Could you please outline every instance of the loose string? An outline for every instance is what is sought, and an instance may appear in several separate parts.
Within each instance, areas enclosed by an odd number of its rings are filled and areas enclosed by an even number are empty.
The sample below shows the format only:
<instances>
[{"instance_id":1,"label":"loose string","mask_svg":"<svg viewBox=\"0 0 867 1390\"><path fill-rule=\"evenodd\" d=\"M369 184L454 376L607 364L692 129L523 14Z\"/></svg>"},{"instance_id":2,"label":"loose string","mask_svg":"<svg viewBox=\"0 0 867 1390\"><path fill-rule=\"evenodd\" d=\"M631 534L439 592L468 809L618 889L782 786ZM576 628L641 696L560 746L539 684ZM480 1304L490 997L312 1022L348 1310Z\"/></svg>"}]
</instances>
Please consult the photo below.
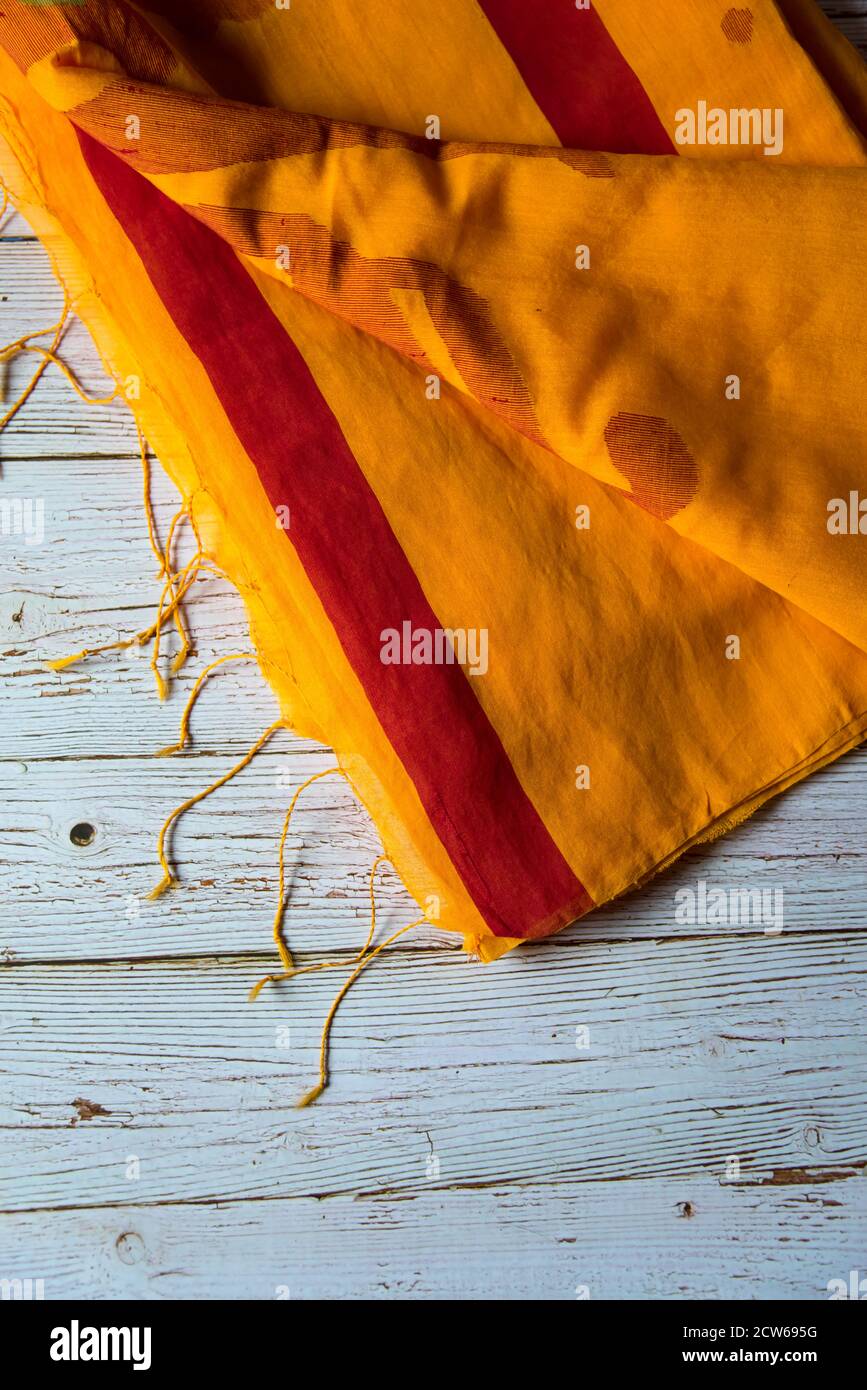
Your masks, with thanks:
<instances>
[{"instance_id":1,"label":"loose string","mask_svg":"<svg viewBox=\"0 0 867 1390\"><path fill-rule=\"evenodd\" d=\"M43 330L35 330L28 334L23 335L0 351L0 362L9 361L19 351L29 344L31 339L49 333L53 334L50 352L54 353L59 346L67 321L70 309L68 291L64 288L64 298L61 316L56 324ZM0 418L0 431L5 429L30 396L44 373L48 365L48 359L44 358L40 363L27 383L11 406Z\"/></svg>"},{"instance_id":2,"label":"loose string","mask_svg":"<svg viewBox=\"0 0 867 1390\"><path fill-rule=\"evenodd\" d=\"M336 995L326 1016L320 1042L318 1082L297 1103L298 1108L304 1108L314 1102L328 1085L330 1036L334 1019L341 1003L359 976L381 951L407 932L427 921L426 917L421 917L399 929L374 948L370 949L376 930L376 909L375 878L380 865L391 862L386 854L376 856L369 873L370 924L366 940L351 959L328 960L301 967L296 966L283 934L283 921L285 913L285 844L290 822L299 798L308 786L321 779L333 775L340 775L349 780L342 767L336 766L311 775L296 789L285 816L279 846L279 871L278 900L273 925L273 936L283 967L282 972L265 974L251 989L247 1000L254 1003L266 984L324 970L354 966L350 975Z\"/></svg>"},{"instance_id":3,"label":"loose string","mask_svg":"<svg viewBox=\"0 0 867 1390\"><path fill-rule=\"evenodd\" d=\"M201 560L203 555L202 541L192 513L191 503L187 503L176 515L169 528L164 553L164 572L171 576L173 572L171 557L172 547L177 526L181 519L186 520L192 529L196 545L194 556ZM178 674L185 663L192 647L189 631L183 618L181 605L174 608L173 620L181 645L171 664L170 673L172 677ZM160 636L158 629L156 640L156 645L152 664L159 689L160 681L156 667Z\"/></svg>"},{"instance_id":4,"label":"loose string","mask_svg":"<svg viewBox=\"0 0 867 1390\"><path fill-rule=\"evenodd\" d=\"M214 574L226 577L213 561L205 559L202 539L192 509L191 499L180 510L172 520L167 537L163 557L164 571L172 577L172 593L174 583L178 582L182 574L174 573L171 558L172 547L177 526L183 518L192 530L196 548L191 563L196 562L197 573L206 567ZM192 643L187 625L184 619L182 605L177 603L173 610L173 620L181 645L171 662L170 677L176 676L184 665L192 649ZM160 638L160 629L158 625L154 655L152 663L159 691L161 683L156 667Z\"/></svg>"},{"instance_id":5,"label":"loose string","mask_svg":"<svg viewBox=\"0 0 867 1390\"><path fill-rule=\"evenodd\" d=\"M80 384L71 369L56 353L54 343L50 349L28 340L48 330L41 330L23 336L0 352L0 361L8 360L18 352L40 354L44 360L41 368L43 372L49 363L56 365L72 386L82 401L89 405L106 405L116 400L121 393L117 384L111 393L105 396L90 396ZM14 409L18 409L24 402L20 399ZM42 372L37 371L36 380ZM27 389L28 396L33 385Z\"/></svg>"},{"instance_id":6,"label":"loose string","mask_svg":"<svg viewBox=\"0 0 867 1390\"><path fill-rule=\"evenodd\" d=\"M115 650L124 650L136 645L144 646L154 637L157 626L156 621L147 628L129 638L123 639L91 648L85 648L68 656L44 662L45 667L53 671L60 671L92 656ZM199 573L206 566L203 561L190 574L170 605L163 611L163 620L181 602Z\"/></svg>"},{"instance_id":7,"label":"loose string","mask_svg":"<svg viewBox=\"0 0 867 1390\"><path fill-rule=\"evenodd\" d=\"M197 540L197 556L201 559L201 542L193 517L183 507L172 525L164 552L158 542L151 498L151 475L146 443L139 421L135 420L143 478L143 499L150 545L159 566L158 577L168 576L160 601L155 625L144 634L136 634L132 638L87 649L46 664L52 670L59 671L92 655L112 650L121 650L155 638L155 648L151 664L160 699L166 698L167 686L158 668L159 647L162 625L167 616L172 616L181 644L172 664L172 674L178 674L193 647L182 615L179 595L176 589L191 573L188 565L180 575L172 575L170 557L171 542L176 524L181 516L187 515ZM49 327L24 333L0 350L0 364L8 362L19 353L30 352L41 357L39 365L16 399L0 418L0 431L6 427L29 398L50 362L55 364L82 400L89 405L106 405L123 395L117 384L109 395L91 396L84 390L72 370L56 353L68 322L71 308L68 290L64 287L63 307L58 321ZM2 196L1 219L9 204L9 194L5 184L0 181ZM52 334L52 342L49 348L32 340Z\"/></svg>"},{"instance_id":8,"label":"loose string","mask_svg":"<svg viewBox=\"0 0 867 1390\"><path fill-rule=\"evenodd\" d=\"M193 707L204 684L212 672L222 665L232 661L256 661L255 653L233 653L218 658L205 667L196 680L182 714L181 718L178 743L159 750L154 756L165 757L183 750L189 740L189 723Z\"/></svg>"},{"instance_id":9,"label":"loose string","mask_svg":"<svg viewBox=\"0 0 867 1390\"><path fill-rule=\"evenodd\" d=\"M143 490L143 500L150 546L159 566L156 578L162 578L165 573L166 565L164 553L158 542L151 493L151 475L150 462L147 451L147 444L137 418L134 417L142 468Z\"/></svg>"},{"instance_id":10,"label":"loose string","mask_svg":"<svg viewBox=\"0 0 867 1390\"><path fill-rule=\"evenodd\" d=\"M189 565L180 576L172 575L169 554L174 527L181 516L189 514L182 508L171 529L165 553L161 551L158 543L150 493L150 469L145 438L136 418L135 422L143 474L143 498L150 544L159 565L159 578L168 573L168 590L164 588L160 601L156 623L145 635L137 633L133 638L86 649L45 665L57 672L99 652L124 649L155 637L155 650L151 664L160 698L165 698L167 687L157 666L162 623L167 616L172 615L182 645L172 662L172 675L180 670L193 646L181 614L180 601L175 585L189 574ZM29 398L50 362L58 367L81 399L89 405L104 405L113 402L121 393L117 384L108 396L89 396L70 368L56 353L69 318L70 302L68 291L64 288L63 308L58 321L49 327L24 333L0 350L0 363L8 362L19 353L35 353L42 359L29 381L0 419L0 431L6 427ZM32 341L47 334L52 334L51 346L47 348ZM2 216L9 202L8 191L3 184ZM194 520L189 516L197 541L199 558L201 554L201 544ZM165 600L169 593L172 599L167 607Z\"/></svg>"},{"instance_id":11,"label":"loose string","mask_svg":"<svg viewBox=\"0 0 867 1390\"><path fill-rule=\"evenodd\" d=\"M175 573L171 567L168 550L177 519L186 513L181 509L172 523L167 547L166 558L167 569L165 582L160 597L154 629L154 642L150 664L160 700L164 700L168 693L168 686L159 669L159 662L163 621L173 612L177 630L181 638L182 646L173 664L172 675L184 663L191 647L188 632L178 615L181 595L190 587L185 582L188 576L197 574L203 556L197 551L181 572ZM170 594L172 599L167 607L166 601ZM177 583L180 589L174 588Z\"/></svg>"},{"instance_id":12,"label":"loose string","mask_svg":"<svg viewBox=\"0 0 867 1390\"><path fill-rule=\"evenodd\" d=\"M159 599L152 656L150 664L157 688L159 699L164 700L167 694L167 685L162 676L158 666L160 652L163 616L166 600L169 595L174 598L176 593L175 584L181 582L185 573L200 555L198 548L192 559L180 574L174 570L172 559L172 550L176 529L186 514L186 506L182 506L175 514L170 523L163 554L163 572L165 576L165 582ZM185 656L189 647L187 630L179 618L179 606L174 609L175 625L182 642L181 652Z\"/></svg>"},{"instance_id":13,"label":"loose string","mask_svg":"<svg viewBox=\"0 0 867 1390\"><path fill-rule=\"evenodd\" d=\"M172 675L176 674L192 649L188 631L179 616L181 604L197 578L205 574L223 576L218 567L197 551L182 570L167 576L162 589L155 620L149 627L128 638L81 650L64 657L43 662L48 670L61 671L92 656L114 650L124 650L134 646L144 646L153 639L154 647L150 663L160 699L165 699L168 692L168 686L159 669L158 662L162 629L167 618L173 617L183 643L172 664ZM172 598L167 602L170 592Z\"/></svg>"},{"instance_id":14,"label":"loose string","mask_svg":"<svg viewBox=\"0 0 867 1390\"><path fill-rule=\"evenodd\" d=\"M290 951L281 931L283 894L280 894L280 903L274 925L274 938L285 967L284 971L265 975L252 988L248 996L248 1002L255 1002L265 984L278 982L298 974L314 973L321 970L342 967L353 964L361 959L373 939L376 926L375 875L380 864L390 861L386 855L380 855L374 861L369 872L370 924L367 938L364 944L353 957L315 963L304 967L296 967ZM337 771L346 776L342 769L330 769L316 776L323 777ZM299 792L317 778L311 778L299 788Z\"/></svg>"},{"instance_id":15,"label":"loose string","mask_svg":"<svg viewBox=\"0 0 867 1390\"><path fill-rule=\"evenodd\" d=\"M329 1071L328 1064L331 1028L338 1009L343 1000L359 976L375 958L378 954L407 932L425 923L427 918L421 917L399 929L367 954L357 965L335 997L326 1017L321 1037L319 1059L319 1081L297 1101L297 1108L305 1108L316 1100L327 1087L329 1080ZM320 968L330 968L338 963L334 962ZM305 967L293 973L305 973Z\"/></svg>"},{"instance_id":16,"label":"loose string","mask_svg":"<svg viewBox=\"0 0 867 1390\"><path fill-rule=\"evenodd\" d=\"M279 843L278 862L278 899L272 929L273 938L285 972L294 969L294 962L285 939L282 928L285 911L285 845L291 819L300 795L313 783L323 778L334 775L347 776L339 765L311 775L295 791L284 819ZM259 984L250 999L254 998L267 979L283 978L279 976L266 976Z\"/></svg>"},{"instance_id":17,"label":"loose string","mask_svg":"<svg viewBox=\"0 0 867 1390\"><path fill-rule=\"evenodd\" d=\"M171 828L183 814L224 785L233 778L249 764L260 750L283 724L282 720L278 720L266 729L240 761L231 769L202 791L184 801L169 814L159 832L157 847L158 858L163 871L163 877L148 896L150 900L155 900L177 881L171 869L166 853L166 838Z\"/></svg>"},{"instance_id":18,"label":"loose string","mask_svg":"<svg viewBox=\"0 0 867 1390\"><path fill-rule=\"evenodd\" d=\"M334 998L324 1021L320 1042L319 1061L319 1078L316 1084L299 1099L296 1108L305 1108L316 1100L327 1087L329 1080L329 1054L331 1029L339 1007L359 976L380 953L407 932L427 922L427 918L423 916L398 929L372 950L367 950L374 936L376 920L375 889L375 875L380 863L390 862L386 855L379 855L371 867L369 879L371 919L367 940L351 960L330 960L301 967L292 964L283 973L266 975L252 988L248 997L249 1002L255 1002L266 983L331 969L355 965L353 970ZM292 960L286 949L285 958Z\"/></svg>"}]
</instances>

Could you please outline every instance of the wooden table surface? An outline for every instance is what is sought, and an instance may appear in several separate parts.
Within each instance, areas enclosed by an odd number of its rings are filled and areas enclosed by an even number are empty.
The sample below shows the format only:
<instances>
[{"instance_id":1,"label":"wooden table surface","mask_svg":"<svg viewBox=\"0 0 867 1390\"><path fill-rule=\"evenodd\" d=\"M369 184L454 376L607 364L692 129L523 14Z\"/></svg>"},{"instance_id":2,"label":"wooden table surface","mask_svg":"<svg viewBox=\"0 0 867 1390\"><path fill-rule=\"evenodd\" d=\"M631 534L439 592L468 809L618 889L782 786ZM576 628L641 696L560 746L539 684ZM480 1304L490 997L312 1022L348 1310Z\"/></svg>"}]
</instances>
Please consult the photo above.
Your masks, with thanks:
<instances>
[{"instance_id":1,"label":"wooden table surface","mask_svg":"<svg viewBox=\"0 0 867 1390\"><path fill-rule=\"evenodd\" d=\"M449 1297L828 1298L827 1281L867 1272L867 748L860 749L776 800L746 825L580 927L488 967L467 960L450 937L412 934L372 966L341 1008L333 1038L333 1085L310 1110L292 1104L314 1080L321 1021L342 975L311 975L247 1001L249 986L271 966L278 826L294 786L333 760L323 748L284 733L236 780L185 817L173 843L184 886L151 904L157 828L171 807L227 770L276 714L254 665L227 665L194 711L194 746L175 760L154 760L153 751L174 740L183 700L204 663L247 644L241 603L219 580L205 584L190 613L197 649L165 705L157 702L147 660L121 652L51 675L41 661L134 632L150 623L159 591L144 532L134 428L122 406L85 408L53 370L1 440L3 497L43 499L44 541L2 536L2 718L0 722L0 958L0 1278L44 1279L45 1297ZM367 872L379 845L368 819L339 779L325 779L305 793L288 841L290 939L304 961L355 950L367 932ZM10 219L0 238L0 339L55 321L61 300L44 254L20 219ZM784 890L785 931L676 925L674 893L703 879L712 885ZM105 383L86 332L74 325L63 350L91 391ZM415 908L387 868L378 893L383 931L411 920ZM867 49L867 0L825 5L847 35ZM153 482L162 534L177 504L173 489L159 474ZM86 845L70 837L80 823L94 828ZM25 378L20 361L10 369L8 388Z\"/></svg>"}]
</instances>

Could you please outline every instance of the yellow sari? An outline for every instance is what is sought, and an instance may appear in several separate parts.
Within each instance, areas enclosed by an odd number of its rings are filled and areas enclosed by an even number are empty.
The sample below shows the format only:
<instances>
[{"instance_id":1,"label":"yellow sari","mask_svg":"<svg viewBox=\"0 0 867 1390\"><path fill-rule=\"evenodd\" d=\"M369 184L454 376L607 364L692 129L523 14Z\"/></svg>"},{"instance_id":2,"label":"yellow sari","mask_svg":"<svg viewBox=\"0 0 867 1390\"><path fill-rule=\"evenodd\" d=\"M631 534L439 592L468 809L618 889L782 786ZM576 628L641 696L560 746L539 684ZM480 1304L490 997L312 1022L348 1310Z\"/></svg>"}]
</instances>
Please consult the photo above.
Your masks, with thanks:
<instances>
[{"instance_id":1,"label":"yellow sari","mask_svg":"<svg viewBox=\"0 0 867 1390\"><path fill-rule=\"evenodd\" d=\"M505 0L346 4L344 0L32 3L6 0L0 22L2 178L51 253L74 310L90 327L145 436L183 493L199 556L229 574L245 599L259 662L289 727L331 745L421 911L486 959L555 930L653 876L692 845L726 831L770 797L863 740L867 728L866 150L867 82L861 61L807 0L753 0L748 10L696 0L554 0L541 7ZM176 611L189 577L168 558L166 617Z\"/></svg>"}]
</instances>

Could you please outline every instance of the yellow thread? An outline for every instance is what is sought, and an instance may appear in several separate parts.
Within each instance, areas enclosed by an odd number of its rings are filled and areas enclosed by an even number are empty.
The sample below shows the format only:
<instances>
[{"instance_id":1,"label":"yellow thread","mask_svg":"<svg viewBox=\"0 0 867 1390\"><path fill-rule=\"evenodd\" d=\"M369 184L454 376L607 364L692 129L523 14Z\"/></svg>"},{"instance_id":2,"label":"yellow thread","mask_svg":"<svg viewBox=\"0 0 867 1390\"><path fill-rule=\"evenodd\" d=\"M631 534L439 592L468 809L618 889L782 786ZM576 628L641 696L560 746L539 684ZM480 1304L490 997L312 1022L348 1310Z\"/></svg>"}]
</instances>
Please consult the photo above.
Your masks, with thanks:
<instances>
[{"instance_id":1,"label":"yellow thread","mask_svg":"<svg viewBox=\"0 0 867 1390\"><path fill-rule=\"evenodd\" d=\"M55 334L59 325L56 324L43 329L29 331L10 343L0 351L0 362L11 361L33 339L49 333Z\"/></svg>"},{"instance_id":2,"label":"yellow thread","mask_svg":"<svg viewBox=\"0 0 867 1390\"><path fill-rule=\"evenodd\" d=\"M158 662L164 609L167 596L171 590L172 597L176 597L176 592L174 588L173 575L169 572L163 586L158 604L157 615L154 627L154 643L150 665L157 686L158 696L161 701L165 700L167 693L167 685L159 669Z\"/></svg>"},{"instance_id":3,"label":"yellow thread","mask_svg":"<svg viewBox=\"0 0 867 1390\"><path fill-rule=\"evenodd\" d=\"M368 949L373 939L376 926L375 874L382 863L391 861L383 854L376 857L369 872L370 926L366 940L354 957L349 960L330 960L296 968L282 934L282 922L284 911L284 849L289 822L299 796L308 785L319 779L337 773L347 778L343 768L335 767L313 775L296 790L285 819L280 844L279 866L280 876L278 906L274 921L274 938L284 966L283 972L264 976L252 987L247 1002L255 1002L266 983L273 983L305 974L354 965L354 969L334 999L324 1022L321 1038L319 1060L319 1082L297 1101L297 1108L304 1108L314 1102L328 1085L328 1057L331 1028L339 1006L360 974L380 952L405 933L428 921L424 916L401 928L372 950Z\"/></svg>"},{"instance_id":4,"label":"yellow thread","mask_svg":"<svg viewBox=\"0 0 867 1390\"><path fill-rule=\"evenodd\" d=\"M283 848L288 819L298 795L314 780L336 773L348 778L342 768L336 767L317 774L299 787L288 812L281 843L280 866L280 891L278 907L274 922L274 938L284 966L284 972L266 974L250 991L247 1002L254 1002L266 983L274 983L297 974L305 974L352 964L360 960L372 941L376 925L375 882L376 871L381 863L391 862L386 855L380 855L374 861L369 872L370 925L366 941L353 957L316 963L302 968L296 968L292 957L281 931L284 912L283 875Z\"/></svg>"},{"instance_id":5,"label":"yellow thread","mask_svg":"<svg viewBox=\"0 0 867 1390\"><path fill-rule=\"evenodd\" d=\"M197 528L186 503L173 517L166 540L163 561L167 582L161 597L157 620L154 650L151 663L160 698L164 700L168 688L158 669L158 663L161 641L162 616L161 610L167 591L175 594L174 585L178 578L172 567L171 554L176 528L183 518L191 525L197 544L197 549L192 559L180 574L185 574L194 562L203 560L201 542ZM182 618L180 604L175 604L173 612L174 623L181 642L180 649L173 659L170 670L172 676L176 675L185 663L192 646L188 632Z\"/></svg>"},{"instance_id":6,"label":"yellow thread","mask_svg":"<svg viewBox=\"0 0 867 1390\"><path fill-rule=\"evenodd\" d=\"M61 315L56 325L51 328L24 335L2 351L0 358L7 360L23 345L29 342L30 338L49 332L53 333L51 348L53 352L59 345L69 313L69 301L68 292L64 287L64 300ZM47 367L49 361L45 358L36 369L28 384L24 387L16 400L0 419L0 432L4 429L29 398Z\"/></svg>"},{"instance_id":7,"label":"yellow thread","mask_svg":"<svg viewBox=\"0 0 867 1390\"><path fill-rule=\"evenodd\" d=\"M185 514L185 507L181 507L172 519L167 536L164 550L163 571L165 579L158 606L155 628L154 647L150 664L157 687L158 695L161 701L166 698L167 688L158 666L160 650L164 603L168 592L174 598L176 593L174 585L175 581L171 558L171 551L176 527Z\"/></svg>"},{"instance_id":8,"label":"yellow thread","mask_svg":"<svg viewBox=\"0 0 867 1390\"><path fill-rule=\"evenodd\" d=\"M58 672L82 660L91 655L96 651L106 650L108 648L99 648L95 649L84 649L66 657L43 662L43 665L51 671Z\"/></svg>"},{"instance_id":9,"label":"yellow thread","mask_svg":"<svg viewBox=\"0 0 867 1390\"><path fill-rule=\"evenodd\" d=\"M163 878L148 895L151 900L155 900L176 882L167 858L165 850L166 837L171 827L185 812L224 785L249 764L264 745L279 728L283 727L281 719L269 726L245 755L235 766L209 786L181 804L170 813L159 832L157 847L158 858L163 871Z\"/></svg>"},{"instance_id":10,"label":"yellow thread","mask_svg":"<svg viewBox=\"0 0 867 1390\"><path fill-rule=\"evenodd\" d=\"M356 966L352 973L337 994L326 1017L321 1038L319 1061L319 1082L297 1101L297 1108L305 1108L317 1099L327 1087L329 1079L328 1068L328 1057L331 1027L338 1008L354 983L362 972L378 954L402 935L425 922L426 918L422 917L401 928L366 955Z\"/></svg>"},{"instance_id":11,"label":"yellow thread","mask_svg":"<svg viewBox=\"0 0 867 1390\"><path fill-rule=\"evenodd\" d=\"M120 393L116 385L111 394L103 397L92 397L86 393L71 370L65 362L57 356L54 347L46 348L41 345L28 342L26 338L13 345L15 351L35 353L41 355L45 360L45 365L49 362L54 363L61 371L83 402L89 405L102 405L112 403ZM25 335L28 337L36 335Z\"/></svg>"},{"instance_id":12,"label":"yellow thread","mask_svg":"<svg viewBox=\"0 0 867 1390\"><path fill-rule=\"evenodd\" d=\"M69 315L69 301L68 292L64 287L64 302L60 317L56 323L46 328L38 330L33 330L22 335L0 351L0 361L10 360L20 349L32 339L49 333L55 336L64 328Z\"/></svg>"},{"instance_id":13,"label":"yellow thread","mask_svg":"<svg viewBox=\"0 0 867 1390\"><path fill-rule=\"evenodd\" d=\"M157 686L160 700L166 699L167 685L159 670L158 663L160 652L162 627L165 618L173 613L176 621L180 603L199 570L202 557L196 553L180 573L174 573L169 569L159 602L157 617L154 627L154 646L150 664ZM185 628L182 623L177 627L182 639L183 646L179 654L182 664L191 647ZM166 597L172 593L172 600L166 608ZM175 591L175 583L179 583L179 589Z\"/></svg>"},{"instance_id":14,"label":"yellow thread","mask_svg":"<svg viewBox=\"0 0 867 1390\"><path fill-rule=\"evenodd\" d=\"M175 580L180 582L180 586L172 600L162 614L163 620L174 612L196 580L202 567L201 558L195 555L182 572L175 576ZM157 633L157 622L155 621L143 636L148 640Z\"/></svg>"},{"instance_id":15,"label":"yellow thread","mask_svg":"<svg viewBox=\"0 0 867 1390\"><path fill-rule=\"evenodd\" d=\"M192 496L188 502L185 515L192 530L195 538L198 551L202 552L204 548L202 542L201 536L192 509Z\"/></svg>"},{"instance_id":16,"label":"yellow thread","mask_svg":"<svg viewBox=\"0 0 867 1390\"><path fill-rule=\"evenodd\" d=\"M285 911L285 885L284 867L285 845L290 822L297 802L304 790L313 783L327 776L334 775L347 776L341 767L336 766L314 774L302 783L295 791L284 819L279 845L278 862L279 873L278 894L278 902L272 928L273 938L285 970L294 969L294 963L282 932L282 924ZM262 980L259 987L266 982Z\"/></svg>"},{"instance_id":17,"label":"yellow thread","mask_svg":"<svg viewBox=\"0 0 867 1390\"><path fill-rule=\"evenodd\" d=\"M182 714L180 726L179 739L175 745L168 746L158 751L154 756L163 757L170 756L184 748L188 740L190 718L193 706L203 685L210 674L218 667L230 661L238 661L257 660L254 653L239 653L222 656L206 666L197 679L194 685Z\"/></svg>"},{"instance_id":18,"label":"yellow thread","mask_svg":"<svg viewBox=\"0 0 867 1390\"><path fill-rule=\"evenodd\" d=\"M44 667L52 671L58 672L91 656L114 650L120 650L128 648L136 644L143 645L143 634L138 634L134 637L88 649L83 649L78 652L62 658L43 662Z\"/></svg>"},{"instance_id":19,"label":"yellow thread","mask_svg":"<svg viewBox=\"0 0 867 1390\"><path fill-rule=\"evenodd\" d=\"M371 915L370 926L367 939L355 958L360 959L371 944L375 933L376 923L375 880L376 871L381 863L391 863L387 855L381 854L375 859L371 867L369 875L369 892Z\"/></svg>"},{"instance_id":20,"label":"yellow thread","mask_svg":"<svg viewBox=\"0 0 867 1390\"><path fill-rule=\"evenodd\" d=\"M135 423L139 446L143 480L143 501L150 545L159 566L157 577L161 578L165 575L166 565L164 555L158 543L151 496L151 473L145 438L137 419Z\"/></svg>"},{"instance_id":21,"label":"yellow thread","mask_svg":"<svg viewBox=\"0 0 867 1390\"><path fill-rule=\"evenodd\" d=\"M114 650L123 650L136 645L142 646L152 639L156 630L156 623L129 638L106 644L93 648L86 648L69 656L42 663L47 669L58 671L91 656ZM164 618L172 611L175 605L181 601L195 580L199 567L197 567L165 611Z\"/></svg>"},{"instance_id":22,"label":"yellow thread","mask_svg":"<svg viewBox=\"0 0 867 1390\"><path fill-rule=\"evenodd\" d=\"M166 698L167 686L158 668L161 631L164 619L171 614L182 645L173 660L171 670L174 675L181 669L193 647L181 613L180 601L190 584L183 588L183 582L190 569L188 565L180 577L171 574L170 551L174 529L181 516L188 515L183 507L174 520L167 539L165 556L158 545L150 493L150 468L144 436L136 419L136 424L143 475L143 497L150 544L159 565L159 577L169 575L161 596L155 625L144 634L95 648L86 648L69 656L45 663L49 670L60 671L94 654L141 645L153 635L155 644L151 665L160 699ZM48 365L53 361L82 400L89 405L105 405L123 395L118 385L108 396L88 396L67 364L56 353L70 313L69 291L64 287L63 308L57 324L23 334L0 350L0 364L10 361L17 353L30 352L42 358L29 381L0 420L0 430L4 429L29 398ZM0 179L3 197L0 219L4 214L9 203L8 189ZM198 546L197 555L201 558L201 542L195 520L188 516ZM31 340L50 333L53 338L48 348ZM180 579L183 592L176 591L175 584ZM167 593L171 595L171 602L166 606Z\"/></svg>"},{"instance_id":23,"label":"yellow thread","mask_svg":"<svg viewBox=\"0 0 867 1390\"><path fill-rule=\"evenodd\" d=\"M171 575L168 557L175 526L186 511L183 507L174 520L170 529L165 558L159 550L150 497L150 469L144 437L136 419L136 426L143 472L144 503L151 546L160 566L160 575L170 574L161 596L155 625L146 634L138 634L132 638L90 649L86 648L69 656L45 663L50 670L59 671L92 655L111 650L124 649L155 637L155 648L151 664L160 698L165 699L167 686L158 668L158 661L161 629L164 619L171 614L181 640L181 647L172 664L173 675L179 670L188 656L192 645L180 612L180 600L184 594L176 592L175 585L179 577ZM68 291L64 290L63 309L58 322L50 327L25 333L0 351L0 363L8 361L19 352L34 352L43 358L30 380L0 420L0 431L6 426L29 397L50 361L55 363L84 402L94 405L108 404L121 394L117 385L110 396L92 398L86 394L70 369L55 353L69 316L70 306ZM51 347L47 348L30 341L49 332L53 335ZM180 577L181 584L190 570L188 565ZM197 528L190 518L201 551ZM167 593L171 593L171 602L166 606Z\"/></svg>"},{"instance_id":24,"label":"yellow thread","mask_svg":"<svg viewBox=\"0 0 867 1390\"><path fill-rule=\"evenodd\" d=\"M185 663L192 646L188 630L183 618L181 606L179 604L174 611L173 618L176 630L181 642L181 646L172 661L170 671L172 676L177 675ZM182 510L182 514L191 524L196 541L196 548L195 555L201 558L201 542L186 505ZM167 551L166 566L170 571L170 563Z\"/></svg>"},{"instance_id":25,"label":"yellow thread","mask_svg":"<svg viewBox=\"0 0 867 1390\"><path fill-rule=\"evenodd\" d=\"M177 676L184 665L192 648L192 644L185 629L180 607L175 610L175 623L182 633L182 647L171 661L170 672L172 677Z\"/></svg>"},{"instance_id":26,"label":"yellow thread","mask_svg":"<svg viewBox=\"0 0 867 1390\"><path fill-rule=\"evenodd\" d=\"M174 609L173 617L176 629L181 639L181 647L172 660L170 667L170 675L173 677L177 676L185 664L192 649L192 642L183 615L182 609L180 605Z\"/></svg>"},{"instance_id":27,"label":"yellow thread","mask_svg":"<svg viewBox=\"0 0 867 1390\"><path fill-rule=\"evenodd\" d=\"M174 515L170 522L165 544L163 555L164 566L167 573L171 570L171 551L173 544L175 532L180 522L186 515L186 507L182 506Z\"/></svg>"}]
</instances>

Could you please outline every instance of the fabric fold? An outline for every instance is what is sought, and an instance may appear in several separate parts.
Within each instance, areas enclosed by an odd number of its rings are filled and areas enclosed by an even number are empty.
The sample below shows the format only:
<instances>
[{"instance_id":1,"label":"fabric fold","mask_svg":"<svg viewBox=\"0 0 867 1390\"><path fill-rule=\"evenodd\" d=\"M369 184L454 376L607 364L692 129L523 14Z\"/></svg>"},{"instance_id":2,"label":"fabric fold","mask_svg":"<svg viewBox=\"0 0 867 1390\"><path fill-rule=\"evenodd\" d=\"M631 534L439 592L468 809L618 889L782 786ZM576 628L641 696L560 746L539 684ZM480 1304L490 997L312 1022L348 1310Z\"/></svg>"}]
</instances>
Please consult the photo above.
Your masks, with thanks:
<instances>
[{"instance_id":1,"label":"fabric fold","mask_svg":"<svg viewBox=\"0 0 867 1390\"><path fill-rule=\"evenodd\" d=\"M838 227L856 227L867 203L867 164L821 169L604 154L563 148L442 141L140 83L117 73L117 57L86 43L49 55L31 81L72 122L225 239L239 255L491 409L522 435L629 495L636 503L867 649L867 606L848 602L862 558L815 522L856 483L851 461L867 455L867 421L852 409L834 432L826 431L828 388L851 405L867 391L867 330L861 299L867 278L867 241L856 237L845 257L832 254ZM127 139L125 117L134 108L140 123L136 140Z\"/></svg>"},{"instance_id":2,"label":"fabric fold","mask_svg":"<svg viewBox=\"0 0 867 1390\"><path fill-rule=\"evenodd\" d=\"M309 14L203 2L181 22L165 8L106 3L31 6L11 1L0 18L4 178L48 247L115 376L141 379L136 415L188 502L208 551L243 592L262 668L278 695L285 723L331 743L422 911L489 959L521 940L542 937L653 876L691 845L729 829L773 795L861 740L867 729L867 651L864 373L867 362L864 144L853 115L863 78L846 62L845 105L786 27L780 7L763 0L735 27L707 3L680 7L679 62L664 63L633 6L605 2L588 22L570 5L532 22L507 4L448 0L451 27L409 52L388 48L415 23L408 6L390 8L369 83L350 67L356 22L328 3ZM669 92L682 102L716 55L731 100L784 111L788 141L779 160L757 147L679 147ZM472 35L486 62L468 95L456 34ZM575 110L572 76L588 63L587 100ZM759 55L763 42L778 56L772 73Z\"/></svg>"}]
</instances>

